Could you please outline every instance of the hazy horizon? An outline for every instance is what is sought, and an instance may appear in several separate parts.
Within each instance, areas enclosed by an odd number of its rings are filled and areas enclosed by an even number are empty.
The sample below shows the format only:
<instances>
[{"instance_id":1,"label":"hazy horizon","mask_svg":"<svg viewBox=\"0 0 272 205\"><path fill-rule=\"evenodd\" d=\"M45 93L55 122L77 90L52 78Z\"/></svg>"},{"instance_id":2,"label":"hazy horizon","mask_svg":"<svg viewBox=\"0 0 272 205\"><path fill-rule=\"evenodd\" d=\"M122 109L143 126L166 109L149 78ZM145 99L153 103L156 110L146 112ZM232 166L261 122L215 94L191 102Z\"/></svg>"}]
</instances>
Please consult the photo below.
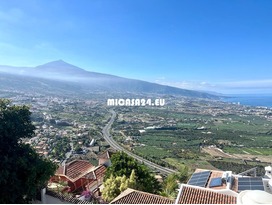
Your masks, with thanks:
<instances>
[{"instance_id":1,"label":"hazy horizon","mask_svg":"<svg viewBox=\"0 0 272 205\"><path fill-rule=\"evenodd\" d=\"M150 0L128 1L123 0L111 1L107 0L79 1L73 3L62 0L51 2L43 0L16 0L14 1L3 1L0 6L0 28L2 32L0 36L0 65L4 65L34 67L52 61L59 59L89 71L109 74L127 78L136 79L192 90L214 92L226 94L271 94L272 86L272 77L271 72L272 60L270 56L272 45L270 20L272 16L272 1L229 1L201 0L189 1L185 0L177 1Z\"/></svg>"}]
</instances>

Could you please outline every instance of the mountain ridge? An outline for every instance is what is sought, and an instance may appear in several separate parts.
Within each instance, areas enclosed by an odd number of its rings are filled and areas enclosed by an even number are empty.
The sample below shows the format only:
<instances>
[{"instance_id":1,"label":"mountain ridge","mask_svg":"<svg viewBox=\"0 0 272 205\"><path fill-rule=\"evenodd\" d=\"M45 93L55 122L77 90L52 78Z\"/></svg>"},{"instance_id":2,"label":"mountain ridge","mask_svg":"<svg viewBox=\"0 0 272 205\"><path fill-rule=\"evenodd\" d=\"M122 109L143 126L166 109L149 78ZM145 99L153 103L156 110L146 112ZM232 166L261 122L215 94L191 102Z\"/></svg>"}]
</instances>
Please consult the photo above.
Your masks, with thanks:
<instances>
[{"instance_id":1,"label":"mountain ridge","mask_svg":"<svg viewBox=\"0 0 272 205\"><path fill-rule=\"evenodd\" d=\"M89 72L83 69L66 62L62 60L58 60L56 61L49 62L35 67L34 68L36 71L39 70L52 72L60 71L64 71L68 72L70 71L85 72Z\"/></svg>"},{"instance_id":2,"label":"mountain ridge","mask_svg":"<svg viewBox=\"0 0 272 205\"><path fill-rule=\"evenodd\" d=\"M0 72L2 72L14 75L26 76L35 78L39 78L58 81L63 82L71 82L76 83L81 86L82 90L90 90L97 89L110 92L130 92L164 94L169 94L180 95L190 97L209 98L213 99L217 99L218 97L209 93L191 90L183 89L166 85L162 85L145 81L135 79L131 79L108 74L99 73L97 72L87 71L81 68L74 65L68 63L62 60L57 60L33 67L0 66Z\"/></svg>"}]
</instances>

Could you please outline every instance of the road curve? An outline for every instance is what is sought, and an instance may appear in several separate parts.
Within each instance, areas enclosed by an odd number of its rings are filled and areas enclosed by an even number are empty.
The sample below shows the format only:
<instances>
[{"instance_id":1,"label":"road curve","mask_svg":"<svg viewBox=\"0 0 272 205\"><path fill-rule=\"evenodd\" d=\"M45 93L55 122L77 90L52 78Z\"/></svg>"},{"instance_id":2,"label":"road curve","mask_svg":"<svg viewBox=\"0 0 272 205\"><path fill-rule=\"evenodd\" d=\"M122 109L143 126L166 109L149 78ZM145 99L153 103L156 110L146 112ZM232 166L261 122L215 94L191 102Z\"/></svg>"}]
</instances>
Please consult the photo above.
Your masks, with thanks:
<instances>
[{"instance_id":1,"label":"road curve","mask_svg":"<svg viewBox=\"0 0 272 205\"><path fill-rule=\"evenodd\" d=\"M175 173L177 171L167 168L163 167L147 160L127 150L117 143L110 135L110 129L116 117L116 112L112 110L110 110L110 111L112 115L109 121L105 126L102 131L103 136L105 140L109 143L110 146L116 150L125 152L127 154L137 160L144 163L145 165L149 166L149 167L159 171L162 173L167 174Z\"/></svg>"}]
</instances>

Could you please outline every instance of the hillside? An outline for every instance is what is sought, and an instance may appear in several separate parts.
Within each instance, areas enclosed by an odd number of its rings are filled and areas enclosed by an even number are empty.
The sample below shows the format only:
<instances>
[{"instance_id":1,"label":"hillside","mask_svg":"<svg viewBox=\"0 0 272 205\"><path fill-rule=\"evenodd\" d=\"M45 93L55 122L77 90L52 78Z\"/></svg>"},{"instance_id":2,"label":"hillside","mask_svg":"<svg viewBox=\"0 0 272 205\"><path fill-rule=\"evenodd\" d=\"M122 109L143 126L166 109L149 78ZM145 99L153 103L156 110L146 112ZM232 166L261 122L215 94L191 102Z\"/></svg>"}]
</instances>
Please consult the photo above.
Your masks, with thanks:
<instances>
[{"instance_id":1,"label":"hillside","mask_svg":"<svg viewBox=\"0 0 272 205\"><path fill-rule=\"evenodd\" d=\"M174 95L179 95L189 97L217 99L218 97L215 95L203 92L188 90L139 80L124 78L122 77L94 72L90 72L83 69L60 60L33 67L22 67L0 66L1 80L1 87L17 89L22 91L32 89L38 91L46 91L50 90L54 91L65 90L65 92L94 92L98 91L115 93L138 93L142 94L147 93Z\"/></svg>"}]
</instances>

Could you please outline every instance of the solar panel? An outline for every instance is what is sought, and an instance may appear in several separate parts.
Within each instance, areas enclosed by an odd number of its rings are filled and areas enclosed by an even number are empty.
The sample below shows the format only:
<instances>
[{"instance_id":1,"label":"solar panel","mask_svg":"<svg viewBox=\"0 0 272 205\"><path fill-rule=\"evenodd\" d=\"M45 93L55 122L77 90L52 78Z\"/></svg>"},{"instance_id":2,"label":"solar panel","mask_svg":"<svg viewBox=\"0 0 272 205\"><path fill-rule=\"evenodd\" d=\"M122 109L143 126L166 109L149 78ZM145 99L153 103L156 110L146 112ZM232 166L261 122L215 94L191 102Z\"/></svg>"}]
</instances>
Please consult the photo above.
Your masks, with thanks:
<instances>
[{"instance_id":1,"label":"solar panel","mask_svg":"<svg viewBox=\"0 0 272 205\"><path fill-rule=\"evenodd\" d=\"M194 173L191 177L187 184L196 186L205 187L209 178L209 177L211 173L210 171L206 171L202 172Z\"/></svg>"},{"instance_id":2,"label":"solar panel","mask_svg":"<svg viewBox=\"0 0 272 205\"><path fill-rule=\"evenodd\" d=\"M222 178L220 177L216 178L212 178L210 183L209 187L215 187L223 185L222 184Z\"/></svg>"},{"instance_id":3,"label":"solar panel","mask_svg":"<svg viewBox=\"0 0 272 205\"><path fill-rule=\"evenodd\" d=\"M238 191L249 190L264 190L264 186L263 183L262 178L258 177L241 177L239 178L238 179Z\"/></svg>"}]
</instances>

